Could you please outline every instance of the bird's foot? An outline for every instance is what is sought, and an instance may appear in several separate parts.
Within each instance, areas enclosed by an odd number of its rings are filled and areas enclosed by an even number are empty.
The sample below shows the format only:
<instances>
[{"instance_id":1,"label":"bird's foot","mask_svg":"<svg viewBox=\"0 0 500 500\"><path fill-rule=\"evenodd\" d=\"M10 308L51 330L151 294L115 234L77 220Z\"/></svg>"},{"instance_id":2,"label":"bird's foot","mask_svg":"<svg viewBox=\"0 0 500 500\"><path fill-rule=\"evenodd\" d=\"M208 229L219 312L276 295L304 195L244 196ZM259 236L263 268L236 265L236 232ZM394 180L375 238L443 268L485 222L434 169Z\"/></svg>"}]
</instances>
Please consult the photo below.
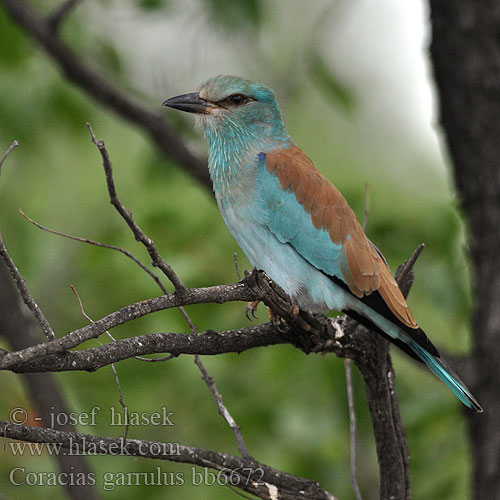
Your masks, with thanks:
<instances>
[{"instance_id":1,"label":"bird's foot","mask_svg":"<svg viewBox=\"0 0 500 500\"><path fill-rule=\"evenodd\" d=\"M245 310L245 314L248 320L252 320L252 319L249 315L250 313L253 318L253 319L257 319L257 317L255 313L260 302L261 301L256 301L248 302L248 303Z\"/></svg>"},{"instance_id":2,"label":"bird's foot","mask_svg":"<svg viewBox=\"0 0 500 500\"><path fill-rule=\"evenodd\" d=\"M268 313L270 322L276 327L279 328L281 324L281 318L272 311L271 308L268 307Z\"/></svg>"},{"instance_id":3,"label":"bird's foot","mask_svg":"<svg viewBox=\"0 0 500 500\"><path fill-rule=\"evenodd\" d=\"M298 318L300 310L299 311L299 307L293 299L291 299L292 307L292 311L291 313L294 320L295 320Z\"/></svg>"}]
</instances>

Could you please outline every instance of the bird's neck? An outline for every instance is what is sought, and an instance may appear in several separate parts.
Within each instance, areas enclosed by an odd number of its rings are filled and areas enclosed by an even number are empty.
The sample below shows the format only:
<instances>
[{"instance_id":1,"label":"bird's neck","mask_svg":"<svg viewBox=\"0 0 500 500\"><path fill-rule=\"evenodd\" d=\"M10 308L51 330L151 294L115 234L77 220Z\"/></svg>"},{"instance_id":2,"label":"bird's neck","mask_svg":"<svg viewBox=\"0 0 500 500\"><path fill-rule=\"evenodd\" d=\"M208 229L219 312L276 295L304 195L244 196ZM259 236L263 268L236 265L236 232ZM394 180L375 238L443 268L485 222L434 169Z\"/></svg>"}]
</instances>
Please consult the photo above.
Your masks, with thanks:
<instances>
[{"instance_id":1,"label":"bird's neck","mask_svg":"<svg viewBox=\"0 0 500 500\"><path fill-rule=\"evenodd\" d=\"M230 127L206 128L205 133L209 146L209 154L208 163L210 175L214 186L214 190L217 196L222 196L228 188L232 188L244 180L252 177L253 171L256 167L259 153L272 151L290 146L292 142L283 126L265 127L241 128L232 123Z\"/></svg>"}]
</instances>

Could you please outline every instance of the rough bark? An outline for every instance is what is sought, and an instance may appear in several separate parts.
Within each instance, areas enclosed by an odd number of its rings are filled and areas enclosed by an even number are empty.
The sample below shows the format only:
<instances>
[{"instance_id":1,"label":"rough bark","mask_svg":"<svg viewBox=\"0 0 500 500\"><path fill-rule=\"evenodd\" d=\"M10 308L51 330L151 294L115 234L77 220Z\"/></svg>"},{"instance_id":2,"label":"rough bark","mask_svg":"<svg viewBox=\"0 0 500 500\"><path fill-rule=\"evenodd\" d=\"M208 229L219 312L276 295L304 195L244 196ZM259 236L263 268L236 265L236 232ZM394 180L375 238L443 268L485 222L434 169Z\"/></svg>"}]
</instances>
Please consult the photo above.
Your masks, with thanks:
<instances>
[{"instance_id":1,"label":"rough bark","mask_svg":"<svg viewBox=\"0 0 500 500\"><path fill-rule=\"evenodd\" d=\"M478 500L500 499L500 395L498 387L500 376L500 280L499 266L500 250L500 3L496 0L431 0L432 41L431 54L440 105L440 117L447 143L462 209L468 223L471 259L473 268L475 307L473 318L474 349L465 363L469 365L464 373L471 373L472 379L467 381L486 411L480 415L468 413L470 438L474 462L474 497Z\"/></svg>"}]
</instances>

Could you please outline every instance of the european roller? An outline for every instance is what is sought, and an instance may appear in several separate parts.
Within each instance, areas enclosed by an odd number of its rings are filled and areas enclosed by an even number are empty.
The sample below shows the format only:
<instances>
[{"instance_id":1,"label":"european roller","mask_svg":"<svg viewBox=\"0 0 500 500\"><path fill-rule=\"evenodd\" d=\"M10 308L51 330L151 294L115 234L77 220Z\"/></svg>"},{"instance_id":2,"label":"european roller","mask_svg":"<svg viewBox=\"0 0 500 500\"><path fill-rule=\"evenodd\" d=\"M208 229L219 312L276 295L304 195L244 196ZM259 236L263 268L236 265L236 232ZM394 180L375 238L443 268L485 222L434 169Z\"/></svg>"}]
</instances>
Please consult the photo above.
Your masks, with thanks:
<instances>
[{"instance_id":1,"label":"european roller","mask_svg":"<svg viewBox=\"0 0 500 500\"><path fill-rule=\"evenodd\" d=\"M179 110L194 113L204 132L209 145L208 166L218 206L226 225L252 265L265 271L268 276L284 289L300 308L311 312L342 311L390 340L414 358L425 363L433 373L446 384L462 403L480 413L482 409L465 385L450 368L416 322L382 254L366 236L355 215L342 195L316 168L312 162L294 142L286 131L273 90L261 83L232 76L221 75L208 79L197 92L180 95L166 100L163 105Z\"/></svg>"}]
</instances>

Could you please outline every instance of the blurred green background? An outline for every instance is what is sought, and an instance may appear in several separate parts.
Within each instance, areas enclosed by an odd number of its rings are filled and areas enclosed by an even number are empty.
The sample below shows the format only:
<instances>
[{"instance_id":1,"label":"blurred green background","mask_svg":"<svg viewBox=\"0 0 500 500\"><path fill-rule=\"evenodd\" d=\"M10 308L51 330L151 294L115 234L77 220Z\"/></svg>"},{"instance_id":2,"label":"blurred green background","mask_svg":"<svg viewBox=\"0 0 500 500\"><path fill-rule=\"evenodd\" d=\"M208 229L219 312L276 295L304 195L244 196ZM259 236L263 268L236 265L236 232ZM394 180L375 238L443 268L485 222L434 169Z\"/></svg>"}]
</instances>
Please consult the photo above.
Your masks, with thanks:
<instances>
[{"instance_id":1,"label":"blurred green background","mask_svg":"<svg viewBox=\"0 0 500 500\"><path fill-rule=\"evenodd\" d=\"M409 301L417 319L437 345L452 353L466 352L471 303L464 233L453 190L431 122L436 121L425 57L425 4L403 7L394 1L330 2L219 0L166 0L88 1L79 4L63 28L63 38L99 71L137 99L157 109L166 97L194 90L204 79L219 73L232 73L266 82L275 89L289 133L342 192L361 219L364 205L364 182L370 183L370 210L367 233L385 255L394 270L423 241L427 246L416 266L416 279ZM69 284L77 288L88 314L95 320L127 304L160 294L150 278L122 255L43 233L18 215L19 206L33 219L54 229L124 247L147 262L147 255L109 204L100 159L86 129L87 120L106 143L113 162L118 194L188 287L198 287L237 281L232 254L237 251L241 270L250 267L225 227L210 192L158 153L142 133L93 102L65 80L44 53L13 25L0 7L0 154L16 139L21 143L4 164L0 180L0 228L7 247L58 336L86 324ZM349 481L349 433L343 361L331 356L307 356L287 345L203 359L255 458L279 469L315 480L341 499L354 498ZM410 445L413 498L467 499L470 467L461 406L444 385L393 348L401 410ZM174 414L174 427L150 426L131 427L128 437L172 441L237 454L236 444L190 356L159 364L127 360L116 365L129 412L154 412L165 406ZM191 467L160 461L114 457L90 457L103 498L230 499L237 495L222 486L193 485ZM119 408L117 389L110 366L93 373L62 373L56 375L74 411L87 412L99 405L98 427L79 427L81 432L120 437L123 429L110 426L109 407ZM378 497L378 474L370 421L361 377L355 372L354 385L358 423L358 477L365 500ZM13 456L0 450L0 491L8 498L65 498L62 488L11 485L8 472L18 465L35 472L57 470L50 457ZM243 303L187 307L199 329L227 330L248 326ZM182 487L119 486L105 492L102 480L106 472L154 472L158 466L164 472L181 472L186 482ZM112 331L117 338L152 332L188 331L178 311L156 313ZM0 414L6 420L12 407L32 407L16 375L2 372ZM188 117L164 110L194 150L205 152L204 142ZM45 14L59 2L31 2ZM262 322L268 318L262 305L257 314ZM103 337L84 346L92 347L108 341Z\"/></svg>"}]
</instances>

